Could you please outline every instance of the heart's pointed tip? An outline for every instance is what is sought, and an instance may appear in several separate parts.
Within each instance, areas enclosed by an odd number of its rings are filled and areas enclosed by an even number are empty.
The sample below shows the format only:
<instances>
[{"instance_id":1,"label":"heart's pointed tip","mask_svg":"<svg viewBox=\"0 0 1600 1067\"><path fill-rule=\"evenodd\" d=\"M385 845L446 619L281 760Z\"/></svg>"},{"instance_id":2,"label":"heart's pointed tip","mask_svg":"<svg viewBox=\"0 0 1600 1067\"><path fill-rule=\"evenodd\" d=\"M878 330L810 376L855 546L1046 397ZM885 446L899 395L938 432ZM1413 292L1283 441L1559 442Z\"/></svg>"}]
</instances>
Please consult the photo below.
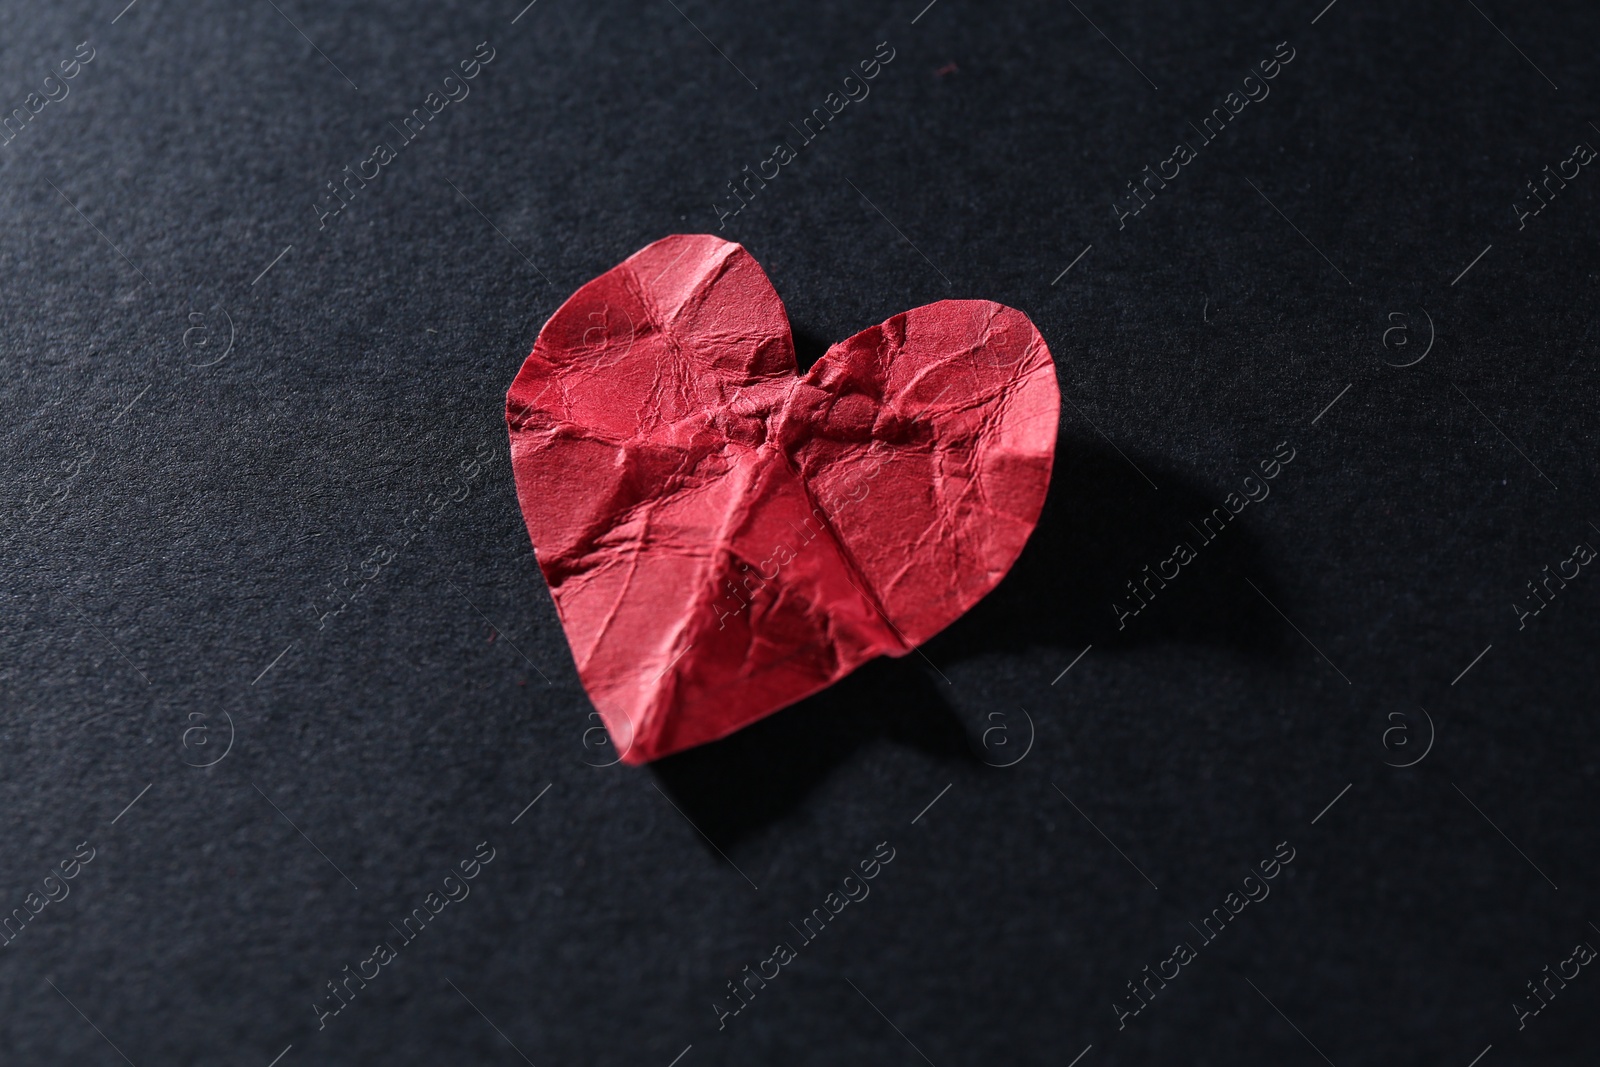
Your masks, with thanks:
<instances>
[{"instance_id":1,"label":"heart's pointed tip","mask_svg":"<svg viewBox=\"0 0 1600 1067\"><path fill-rule=\"evenodd\" d=\"M624 752L621 758L622 763L629 766L642 766L661 758L662 753L644 752L635 747Z\"/></svg>"}]
</instances>

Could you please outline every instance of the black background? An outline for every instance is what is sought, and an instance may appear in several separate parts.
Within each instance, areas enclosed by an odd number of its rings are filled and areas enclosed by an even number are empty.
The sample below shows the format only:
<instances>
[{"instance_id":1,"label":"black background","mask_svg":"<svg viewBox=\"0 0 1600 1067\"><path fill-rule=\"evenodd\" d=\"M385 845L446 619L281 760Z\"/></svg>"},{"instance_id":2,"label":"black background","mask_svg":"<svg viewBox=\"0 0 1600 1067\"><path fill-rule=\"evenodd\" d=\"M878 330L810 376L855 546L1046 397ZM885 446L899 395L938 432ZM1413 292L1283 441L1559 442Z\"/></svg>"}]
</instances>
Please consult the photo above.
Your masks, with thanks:
<instances>
[{"instance_id":1,"label":"black background","mask_svg":"<svg viewBox=\"0 0 1600 1067\"><path fill-rule=\"evenodd\" d=\"M1129 1063L1281 1063L1592 1063L1600 978L1587 969L1519 1033L1512 1002L1595 928L1595 576L1587 569L1520 630L1513 604L1595 530L1595 167L1518 230L1524 183L1600 137L1593 91L1597 14L1585 3L1164 2L823 4L595 3L350 4L98 2L0 8L0 105L9 113L86 39L96 57L0 154L5 470L0 662L0 911L10 912L83 840L96 858L0 955L0 1056L6 1063L373 1064L924 1063ZM527 539L506 461L503 394L544 319L581 283L672 232L716 232L751 249L786 302L804 355L912 306L947 297L991 298L1025 310L1052 346L1065 400L1051 502L1012 578L918 655L883 663L726 741L644 769L610 766ZM1122 632L1110 605L1283 440L1297 451L1271 490ZM712 1004L883 840L897 851L871 889L719 1033ZM312 1005L483 839L497 851L472 888L320 1032ZM884 40L896 51L870 91L719 232L713 202ZM496 58L394 163L319 231L316 198L487 39ZM1296 58L1123 230L1110 204L1284 40ZM1294 862L1124 1030L1112 1006L1283 840ZM340 615L329 595L377 552L395 556Z\"/></svg>"}]
</instances>

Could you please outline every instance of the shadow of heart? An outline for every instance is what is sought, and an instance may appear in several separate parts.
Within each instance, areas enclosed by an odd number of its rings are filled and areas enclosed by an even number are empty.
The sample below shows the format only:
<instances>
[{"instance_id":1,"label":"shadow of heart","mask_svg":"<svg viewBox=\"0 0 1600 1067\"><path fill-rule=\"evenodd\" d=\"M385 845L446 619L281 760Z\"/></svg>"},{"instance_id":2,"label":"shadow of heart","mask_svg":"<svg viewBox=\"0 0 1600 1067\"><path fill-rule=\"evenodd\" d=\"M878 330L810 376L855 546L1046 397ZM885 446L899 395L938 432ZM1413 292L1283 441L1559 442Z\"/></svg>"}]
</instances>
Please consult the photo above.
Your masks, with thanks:
<instances>
[{"instance_id":1,"label":"shadow of heart","mask_svg":"<svg viewBox=\"0 0 1600 1067\"><path fill-rule=\"evenodd\" d=\"M921 649L935 665L1040 646L1075 654L1091 643L1108 652L1168 642L1212 646L1252 658L1275 658L1289 649L1284 624L1243 580L1247 577L1280 604L1260 546L1243 522L1233 524L1204 545L1189 524L1209 514L1226 493L1142 458L1136 462L1161 486L1156 491L1118 453L1100 441L1059 439L1052 482L1037 528L1009 574L987 597ZM859 748L884 739L909 745L935 758L980 769L980 721L966 722L947 698L949 687L914 653L900 659L872 661L832 687L717 741L650 764L661 785L718 848L725 849L793 812L810 792ZM1125 583L1170 554L1176 541L1193 543L1199 556L1120 632L1112 603L1131 601ZM1040 675L1039 688L1047 691L1053 678Z\"/></svg>"}]
</instances>

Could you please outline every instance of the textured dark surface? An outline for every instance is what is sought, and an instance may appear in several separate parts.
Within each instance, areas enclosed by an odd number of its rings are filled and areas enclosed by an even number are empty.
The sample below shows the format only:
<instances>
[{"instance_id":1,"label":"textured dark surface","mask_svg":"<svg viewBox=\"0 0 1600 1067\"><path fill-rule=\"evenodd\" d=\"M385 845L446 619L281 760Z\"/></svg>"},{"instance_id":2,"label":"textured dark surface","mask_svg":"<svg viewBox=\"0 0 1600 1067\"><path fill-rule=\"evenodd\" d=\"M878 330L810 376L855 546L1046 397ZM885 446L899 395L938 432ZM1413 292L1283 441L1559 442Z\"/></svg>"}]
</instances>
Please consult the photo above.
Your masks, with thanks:
<instances>
[{"instance_id":1,"label":"textured dark surface","mask_svg":"<svg viewBox=\"0 0 1600 1067\"><path fill-rule=\"evenodd\" d=\"M1470 1063L1593 1063L1600 978L1587 968L1519 1032L1513 1002L1597 931L1594 726L1598 576L1588 567L1520 630L1514 604L1596 530L1596 166L1518 229L1524 183L1599 140L1592 5L1481 3L978 3L844 4L573 3L399 6L114 1L0 9L0 110L17 107L86 39L95 57L0 153L4 481L0 584L0 913L20 908L82 841L95 857L0 953L0 1061L30 1064L333 1064L659 1064L770 1063L992 1064L1143 1063ZM502 395L543 321L572 289L663 234L700 230L744 242L772 277L807 354L906 308L949 296L999 300L1030 314L1057 356L1064 396L1061 452L1047 515L1011 579L920 655L884 663L727 741L647 769L609 768L529 546L506 464ZM885 40L896 52L870 89L720 231L713 202ZM1283 441L1296 452L1270 488L1120 632L1111 605ZM1295 59L1123 230L1111 204L1285 40ZM885 840L895 860L720 1033L712 1005ZM494 60L320 232L316 198L487 39ZM485 839L495 860L323 1030L313 1006ZM1286 840L1294 861L1209 945L1195 924ZM1120 1032L1115 1004L1183 940L1200 954Z\"/></svg>"}]
</instances>

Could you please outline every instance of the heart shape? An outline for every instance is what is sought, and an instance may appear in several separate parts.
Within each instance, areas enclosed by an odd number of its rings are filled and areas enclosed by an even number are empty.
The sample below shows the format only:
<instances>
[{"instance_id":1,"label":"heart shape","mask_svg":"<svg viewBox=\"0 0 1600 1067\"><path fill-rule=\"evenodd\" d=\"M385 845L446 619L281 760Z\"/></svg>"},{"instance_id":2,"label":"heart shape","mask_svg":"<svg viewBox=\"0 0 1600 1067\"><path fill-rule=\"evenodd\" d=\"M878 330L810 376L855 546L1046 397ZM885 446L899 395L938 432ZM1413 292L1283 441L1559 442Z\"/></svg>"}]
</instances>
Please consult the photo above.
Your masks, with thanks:
<instances>
[{"instance_id":1,"label":"heart shape","mask_svg":"<svg viewBox=\"0 0 1600 1067\"><path fill-rule=\"evenodd\" d=\"M717 739L828 686L874 656L904 655L961 616L1005 576L1037 522L1048 486L1060 410L1054 365L1043 339L1024 313L989 301L948 300L912 309L835 345L805 374L799 376L785 308L762 269L742 246L708 235L677 235L657 241L582 287L551 316L507 393L507 418L519 504L583 682L624 760L636 764Z\"/></svg>"}]
</instances>

